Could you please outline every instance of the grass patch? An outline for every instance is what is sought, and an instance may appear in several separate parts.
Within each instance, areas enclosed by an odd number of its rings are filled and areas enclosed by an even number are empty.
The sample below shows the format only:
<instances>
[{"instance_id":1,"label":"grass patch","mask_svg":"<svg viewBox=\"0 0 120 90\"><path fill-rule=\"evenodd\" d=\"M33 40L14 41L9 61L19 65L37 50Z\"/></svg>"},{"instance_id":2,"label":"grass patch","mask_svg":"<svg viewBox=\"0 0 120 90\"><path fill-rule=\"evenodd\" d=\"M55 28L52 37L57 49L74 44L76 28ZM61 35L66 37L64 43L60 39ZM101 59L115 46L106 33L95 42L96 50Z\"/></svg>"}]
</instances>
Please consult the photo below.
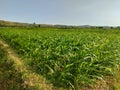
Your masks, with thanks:
<instances>
[{"instance_id":1,"label":"grass patch","mask_svg":"<svg viewBox=\"0 0 120 90\"><path fill-rule=\"evenodd\" d=\"M14 63L14 62L7 57L7 55L6 51L3 50L5 49L0 48L0 90L26 90L28 89L24 86L22 77L22 73L19 72L15 70Z\"/></svg>"}]
</instances>

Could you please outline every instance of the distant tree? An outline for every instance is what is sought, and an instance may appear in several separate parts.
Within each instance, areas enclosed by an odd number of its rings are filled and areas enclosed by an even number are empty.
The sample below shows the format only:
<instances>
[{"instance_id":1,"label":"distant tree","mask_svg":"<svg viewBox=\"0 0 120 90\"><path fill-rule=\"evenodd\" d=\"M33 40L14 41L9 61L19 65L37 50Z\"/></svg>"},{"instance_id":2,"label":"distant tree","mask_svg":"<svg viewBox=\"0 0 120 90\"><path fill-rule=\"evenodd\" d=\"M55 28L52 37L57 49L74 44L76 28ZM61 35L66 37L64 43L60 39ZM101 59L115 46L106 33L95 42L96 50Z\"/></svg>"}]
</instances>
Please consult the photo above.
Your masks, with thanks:
<instances>
[{"instance_id":1,"label":"distant tree","mask_svg":"<svg viewBox=\"0 0 120 90\"><path fill-rule=\"evenodd\" d=\"M111 27L112 30L114 27Z\"/></svg>"},{"instance_id":2,"label":"distant tree","mask_svg":"<svg viewBox=\"0 0 120 90\"><path fill-rule=\"evenodd\" d=\"M41 27L40 23L38 26L39 27Z\"/></svg>"},{"instance_id":3,"label":"distant tree","mask_svg":"<svg viewBox=\"0 0 120 90\"><path fill-rule=\"evenodd\" d=\"M100 29L103 29L102 25L101 27L97 27Z\"/></svg>"}]
</instances>

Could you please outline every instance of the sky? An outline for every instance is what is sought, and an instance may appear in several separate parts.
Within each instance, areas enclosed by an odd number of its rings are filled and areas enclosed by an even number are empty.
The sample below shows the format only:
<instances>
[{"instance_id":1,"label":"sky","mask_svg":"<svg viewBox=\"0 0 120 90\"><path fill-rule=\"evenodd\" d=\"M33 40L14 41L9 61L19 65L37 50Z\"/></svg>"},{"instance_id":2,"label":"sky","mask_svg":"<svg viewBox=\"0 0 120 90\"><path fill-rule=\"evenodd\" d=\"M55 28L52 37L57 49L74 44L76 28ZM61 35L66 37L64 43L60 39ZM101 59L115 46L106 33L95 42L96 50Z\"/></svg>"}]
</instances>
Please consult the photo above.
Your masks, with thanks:
<instances>
[{"instance_id":1,"label":"sky","mask_svg":"<svg viewBox=\"0 0 120 90\"><path fill-rule=\"evenodd\" d=\"M105 26L119 26L120 24L120 0L0 0L0 20L5 20L10 21L21 22L34 23L32 22L43 24L53 24L78 25L86 25Z\"/></svg>"}]
</instances>

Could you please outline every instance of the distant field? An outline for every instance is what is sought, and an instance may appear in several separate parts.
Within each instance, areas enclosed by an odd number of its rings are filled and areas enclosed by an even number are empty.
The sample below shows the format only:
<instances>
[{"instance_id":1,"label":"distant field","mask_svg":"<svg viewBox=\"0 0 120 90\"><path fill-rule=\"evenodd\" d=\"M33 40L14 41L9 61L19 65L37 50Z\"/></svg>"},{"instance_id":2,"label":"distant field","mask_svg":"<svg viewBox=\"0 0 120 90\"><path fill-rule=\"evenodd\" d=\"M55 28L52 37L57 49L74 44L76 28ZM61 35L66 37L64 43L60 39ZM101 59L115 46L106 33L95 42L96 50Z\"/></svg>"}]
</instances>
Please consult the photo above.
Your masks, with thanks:
<instances>
[{"instance_id":1,"label":"distant field","mask_svg":"<svg viewBox=\"0 0 120 90\"><path fill-rule=\"evenodd\" d=\"M91 87L98 88L96 85L97 83L98 87L101 83L103 88L106 90L113 89L118 89L118 87L115 81L116 77L118 74L120 66L120 31L118 30L104 30L95 28L71 29L66 29L44 28L0 28L0 38L7 42L16 52L17 54L23 58L25 63L31 67L33 71L43 76L52 83L55 87L59 87L76 89L87 87Z\"/></svg>"}]
</instances>

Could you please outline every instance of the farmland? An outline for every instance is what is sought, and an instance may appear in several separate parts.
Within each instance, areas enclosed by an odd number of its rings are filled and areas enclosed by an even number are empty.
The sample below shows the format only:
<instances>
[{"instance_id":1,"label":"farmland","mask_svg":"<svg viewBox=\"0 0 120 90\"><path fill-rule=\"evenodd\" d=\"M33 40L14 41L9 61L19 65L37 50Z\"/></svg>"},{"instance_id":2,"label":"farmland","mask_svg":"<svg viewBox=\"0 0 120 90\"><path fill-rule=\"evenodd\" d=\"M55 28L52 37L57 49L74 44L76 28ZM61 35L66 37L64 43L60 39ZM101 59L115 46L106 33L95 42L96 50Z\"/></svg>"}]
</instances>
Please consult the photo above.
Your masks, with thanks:
<instances>
[{"instance_id":1,"label":"farmland","mask_svg":"<svg viewBox=\"0 0 120 90\"><path fill-rule=\"evenodd\" d=\"M22 59L30 68L32 71L44 77L49 81L56 87L69 88L77 90L80 88L88 87L92 88L93 87L97 88L97 86L95 85L103 84L102 88L108 89L116 89L119 87L115 85L111 82L117 81L115 79L119 72L120 64L120 32L119 30L109 29L111 30L106 30L95 28L68 29L48 28L0 28L0 39L1 39L8 43L10 46ZM105 87L108 86L108 88ZM110 80L107 79L112 79Z\"/></svg>"}]
</instances>

